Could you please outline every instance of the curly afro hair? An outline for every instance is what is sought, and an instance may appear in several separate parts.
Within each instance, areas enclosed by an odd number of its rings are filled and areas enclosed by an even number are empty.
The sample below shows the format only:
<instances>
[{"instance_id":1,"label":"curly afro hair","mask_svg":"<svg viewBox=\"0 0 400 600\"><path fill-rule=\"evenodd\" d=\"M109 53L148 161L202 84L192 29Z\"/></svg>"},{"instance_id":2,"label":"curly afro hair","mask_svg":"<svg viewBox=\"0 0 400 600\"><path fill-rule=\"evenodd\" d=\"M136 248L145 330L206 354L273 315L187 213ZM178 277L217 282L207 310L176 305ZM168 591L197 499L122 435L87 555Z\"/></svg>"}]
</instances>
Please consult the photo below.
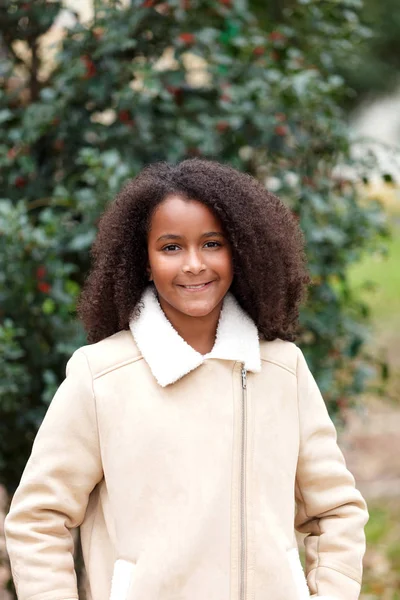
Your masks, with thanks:
<instances>
[{"instance_id":1,"label":"curly afro hair","mask_svg":"<svg viewBox=\"0 0 400 600\"><path fill-rule=\"evenodd\" d=\"M300 306L307 294L307 287L310 281L304 249L304 238L295 217L287 206L253 177L214 161L195 158L184 160L176 165L163 162L150 164L125 185L101 217L97 236L91 249L92 268L79 297L77 311L87 333L88 343L95 343L121 330L128 330L130 319L148 282L147 234L154 210L168 195L177 194L183 198L203 202L219 218L232 246L234 275L231 291L241 306L251 316L259 331L260 339L271 340L278 338L295 341Z\"/></svg>"}]
</instances>

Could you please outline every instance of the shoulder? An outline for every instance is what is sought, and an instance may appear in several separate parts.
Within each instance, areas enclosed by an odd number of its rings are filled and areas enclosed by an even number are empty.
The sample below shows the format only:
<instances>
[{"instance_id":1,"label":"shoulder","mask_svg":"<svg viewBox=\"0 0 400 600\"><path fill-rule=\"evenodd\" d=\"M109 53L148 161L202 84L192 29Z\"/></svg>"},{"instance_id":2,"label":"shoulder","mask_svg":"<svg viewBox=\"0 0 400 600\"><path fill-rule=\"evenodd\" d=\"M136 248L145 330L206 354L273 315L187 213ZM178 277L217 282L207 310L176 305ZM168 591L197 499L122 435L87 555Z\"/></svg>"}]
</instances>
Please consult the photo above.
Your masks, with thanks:
<instances>
[{"instance_id":1,"label":"shoulder","mask_svg":"<svg viewBox=\"0 0 400 600\"><path fill-rule=\"evenodd\" d=\"M294 343L278 338L272 341L260 341L260 350L261 360L263 364L268 363L274 364L290 372L295 376L297 373L297 364L300 351L299 347Z\"/></svg>"},{"instance_id":2,"label":"shoulder","mask_svg":"<svg viewBox=\"0 0 400 600\"><path fill-rule=\"evenodd\" d=\"M139 360L143 358L138 348L130 331L128 330L122 330L96 343L82 346L75 352L84 354L93 377L95 379L109 372L122 367Z\"/></svg>"}]
</instances>

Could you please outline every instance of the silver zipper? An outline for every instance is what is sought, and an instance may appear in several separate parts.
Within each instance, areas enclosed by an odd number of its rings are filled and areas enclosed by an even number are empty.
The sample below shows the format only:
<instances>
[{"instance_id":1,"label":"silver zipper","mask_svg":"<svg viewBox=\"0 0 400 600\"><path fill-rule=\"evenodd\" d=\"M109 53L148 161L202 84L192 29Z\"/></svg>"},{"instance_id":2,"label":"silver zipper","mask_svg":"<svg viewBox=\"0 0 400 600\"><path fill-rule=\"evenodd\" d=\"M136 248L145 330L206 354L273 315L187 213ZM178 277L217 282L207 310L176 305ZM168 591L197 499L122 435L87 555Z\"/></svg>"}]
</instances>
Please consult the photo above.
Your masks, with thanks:
<instances>
[{"instance_id":1,"label":"silver zipper","mask_svg":"<svg viewBox=\"0 0 400 600\"><path fill-rule=\"evenodd\" d=\"M241 575L240 586L240 593L239 600L245 600L246 586L246 571L246 530L245 497L245 462L246 440L246 433L247 429L246 424L247 415L246 412L247 390L247 372L243 364L241 372L242 384L242 433L241 456L241 536L241 567L240 571Z\"/></svg>"}]
</instances>

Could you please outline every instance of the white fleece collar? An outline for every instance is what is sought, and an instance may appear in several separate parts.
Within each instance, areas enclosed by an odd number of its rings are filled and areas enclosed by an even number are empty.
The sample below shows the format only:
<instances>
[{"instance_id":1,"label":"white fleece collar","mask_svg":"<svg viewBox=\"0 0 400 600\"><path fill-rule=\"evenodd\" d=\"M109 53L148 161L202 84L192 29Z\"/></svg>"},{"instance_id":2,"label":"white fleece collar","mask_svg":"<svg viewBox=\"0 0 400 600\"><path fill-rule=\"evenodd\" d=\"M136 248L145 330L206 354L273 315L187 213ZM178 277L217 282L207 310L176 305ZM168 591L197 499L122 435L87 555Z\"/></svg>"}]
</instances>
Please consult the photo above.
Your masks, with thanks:
<instances>
[{"instance_id":1,"label":"white fleece collar","mask_svg":"<svg viewBox=\"0 0 400 600\"><path fill-rule=\"evenodd\" d=\"M233 295L229 293L225 296L218 325L215 343L210 353L202 355L189 345L178 333L167 318L158 301L153 285L149 285L146 289L140 301L141 307L139 315L130 319L129 326L137 345L158 383L163 387L175 382L210 358L238 361L244 363L246 369L258 373L261 369L260 347L257 328L252 320L239 305Z\"/></svg>"}]
</instances>

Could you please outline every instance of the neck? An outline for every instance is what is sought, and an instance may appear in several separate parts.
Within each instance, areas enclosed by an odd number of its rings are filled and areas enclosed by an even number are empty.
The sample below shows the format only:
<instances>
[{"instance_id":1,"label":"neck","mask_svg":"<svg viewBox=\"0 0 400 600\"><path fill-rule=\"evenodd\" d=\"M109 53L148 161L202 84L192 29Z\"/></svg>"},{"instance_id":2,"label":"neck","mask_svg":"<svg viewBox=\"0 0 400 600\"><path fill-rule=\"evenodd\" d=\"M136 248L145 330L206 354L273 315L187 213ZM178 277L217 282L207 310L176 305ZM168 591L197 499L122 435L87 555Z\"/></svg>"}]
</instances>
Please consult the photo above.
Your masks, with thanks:
<instances>
[{"instance_id":1,"label":"neck","mask_svg":"<svg viewBox=\"0 0 400 600\"><path fill-rule=\"evenodd\" d=\"M200 317L195 317L181 313L174 308L159 297L160 305L166 316L174 328L183 339L195 350L203 355L208 354L213 348L215 341L218 322L222 306L222 302L218 305L207 315Z\"/></svg>"}]
</instances>

